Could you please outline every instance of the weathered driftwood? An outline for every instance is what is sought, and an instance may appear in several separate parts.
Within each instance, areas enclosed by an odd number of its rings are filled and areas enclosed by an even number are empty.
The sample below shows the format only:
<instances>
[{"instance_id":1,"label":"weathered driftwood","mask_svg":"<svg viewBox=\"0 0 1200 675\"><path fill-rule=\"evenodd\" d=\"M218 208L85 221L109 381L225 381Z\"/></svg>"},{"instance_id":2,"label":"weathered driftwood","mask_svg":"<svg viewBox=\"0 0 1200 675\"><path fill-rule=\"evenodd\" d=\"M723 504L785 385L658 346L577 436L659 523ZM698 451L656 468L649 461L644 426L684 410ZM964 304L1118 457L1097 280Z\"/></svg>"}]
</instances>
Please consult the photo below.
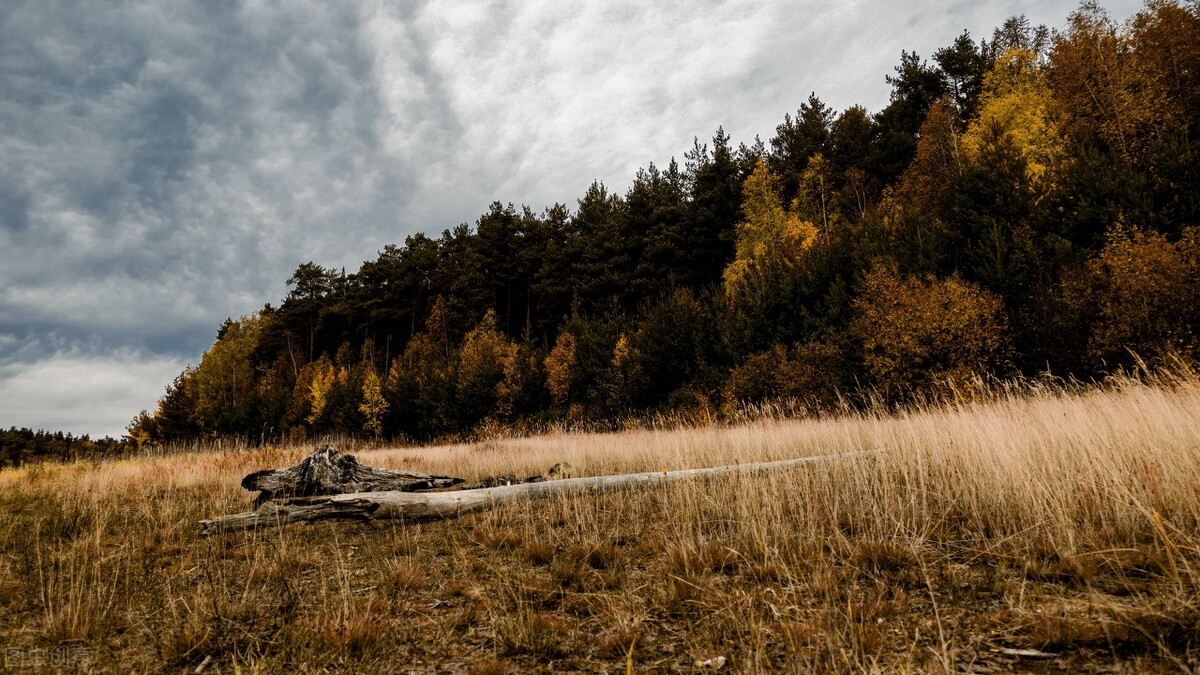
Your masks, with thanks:
<instances>
[{"instance_id":1,"label":"weathered driftwood","mask_svg":"<svg viewBox=\"0 0 1200 675\"><path fill-rule=\"evenodd\" d=\"M444 519L488 509L501 504L535 498L592 491L606 491L640 485L650 485L745 472L759 472L792 468L825 461L854 458L874 454L870 452L856 452L779 461L683 470L613 475L533 482L478 489L420 493L396 491L362 492L267 501L254 511L201 521L203 536L261 528L271 528L302 521L395 519L421 521Z\"/></svg>"},{"instance_id":2,"label":"weathered driftwood","mask_svg":"<svg viewBox=\"0 0 1200 675\"><path fill-rule=\"evenodd\" d=\"M350 493L394 491L413 492L448 487L462 483L462 479L377 468L360 464L354 456L340 453L329 445L310 455L296 465L282 469L265 470L249 474L242 480L242 487L250 491L261 490L254 503L255 508L272 499L290 497L302 497Z\"/></svg>"}]
</instances>

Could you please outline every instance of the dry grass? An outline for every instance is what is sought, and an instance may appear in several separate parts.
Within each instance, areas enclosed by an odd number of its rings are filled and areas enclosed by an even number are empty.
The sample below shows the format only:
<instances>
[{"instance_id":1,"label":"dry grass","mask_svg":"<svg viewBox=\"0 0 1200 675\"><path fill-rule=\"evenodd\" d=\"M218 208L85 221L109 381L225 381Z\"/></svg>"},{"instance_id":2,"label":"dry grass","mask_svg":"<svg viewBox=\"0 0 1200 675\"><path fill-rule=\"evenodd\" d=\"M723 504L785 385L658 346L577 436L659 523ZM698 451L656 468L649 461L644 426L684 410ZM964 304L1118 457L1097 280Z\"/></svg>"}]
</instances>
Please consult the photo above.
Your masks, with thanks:
<instances>
[{"instance_id":1,"label":"dry grass","mask_svg":"<svg viewBox=\"0 0 1200 675\"><path fill-rule=\"evenodd\" d=\"M764 475L743 475L608 495L571 497L518 505L442 523L325 524L199 540L198 519L247 509L251 498L237 486L245 472L297 462L310 448L194 453L99 464L30 467L0 472L0 643L9 648L84 646L95 669L125 671L190 670L211 656L206 672L443 670L491 673L557 670L689 669L722 655L731 670L852 671L1189 670L1200 664L1200 380L1183 374L1077 392L1030 385L901 412L662 431L558 435L429 448L360 451L365 463L476 478L509 473L532 474L565 460L581 475L692 467L864 450L879 451L873 456ZM1004 649L1031 649L1054 656L1020 657Z\"/></svg>"}]
</instances>

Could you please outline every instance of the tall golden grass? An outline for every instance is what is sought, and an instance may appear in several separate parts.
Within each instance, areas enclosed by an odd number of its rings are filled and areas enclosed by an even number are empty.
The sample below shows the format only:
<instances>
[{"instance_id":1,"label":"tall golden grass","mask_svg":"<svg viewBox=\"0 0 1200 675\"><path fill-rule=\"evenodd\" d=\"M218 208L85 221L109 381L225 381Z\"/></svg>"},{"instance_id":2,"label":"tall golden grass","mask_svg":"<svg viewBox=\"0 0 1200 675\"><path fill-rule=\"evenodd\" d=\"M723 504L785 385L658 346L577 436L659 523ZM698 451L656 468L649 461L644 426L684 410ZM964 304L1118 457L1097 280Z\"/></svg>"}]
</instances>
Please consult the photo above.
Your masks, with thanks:
<instances>
[{"instance_id":1,"label":"tall golden grass","mask_svg":"<svg viewBox=\"0 0 1200 675\"><path fill-rule=\"evenodd\" d=\"M0 639L9 649L83 644L93 668L148 670L193 668L208 658L212 670L392 670L437 667L484 672L690 668L721 655L734 670L863 671L1129 667L1146 670L1188 670L1200 662L1200 378L1183 369L1172 374L1118 378L1095 388L1028 382L984 389L898 411L882 409L810 419L760 418L734 426L548 435L434 447L368 449L357 453L364 463L465 477L534 474L565 460L581 475L684 468L871 450L873 455L767 474L743 474L609 495L581 495L520 504L444 523L323 524L199 540L197 520L249 508L250 497L237 486L245 472L297 462L311 447L192 452L101 463L26 467L0 472Z\"/></svg>"}]
</instances>

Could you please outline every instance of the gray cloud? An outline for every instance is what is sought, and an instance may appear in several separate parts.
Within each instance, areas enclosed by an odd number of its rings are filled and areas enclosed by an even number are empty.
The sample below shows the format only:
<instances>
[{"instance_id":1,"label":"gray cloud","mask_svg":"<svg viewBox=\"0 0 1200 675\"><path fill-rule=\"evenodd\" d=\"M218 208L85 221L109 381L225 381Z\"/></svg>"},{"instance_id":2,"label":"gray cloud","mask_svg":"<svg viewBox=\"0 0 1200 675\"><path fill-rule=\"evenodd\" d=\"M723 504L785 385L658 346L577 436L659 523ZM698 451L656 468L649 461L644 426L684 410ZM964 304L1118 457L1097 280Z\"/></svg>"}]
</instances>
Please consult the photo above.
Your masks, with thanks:
<instances>
[{"instance_id":1,"label":"gray cloud","mask_svg":"<svg viewBox=\"0 0 1200 675\"><path fill-rule=\"evenodd\" d=\"M38 0L6 3L0 10L0 284L0 423L114 432L158 394L184 362L197 360L220 320L280 299L289 273L305 259L350 268L413 231L434 232L477 217L493 198L541 206L575 200L594 178L622 191L639 165L665 162L722 125L740 142L769 137L783 117L814 91L837 110L858 102L875 111L887 102L884 79L904 48L928 55L967 28L978 38L1012 14L1026 13L1034 23L1062 24L1073 1L922 2L896 6L858 0L836 2L581 3L544 0L482 3L471 0L428 2L75 2ZM1125 0L1110 6L1116 17L1128 16L1137 6ZM115 396L110 381L138 394Z\"/></svg>"}]
</instances>

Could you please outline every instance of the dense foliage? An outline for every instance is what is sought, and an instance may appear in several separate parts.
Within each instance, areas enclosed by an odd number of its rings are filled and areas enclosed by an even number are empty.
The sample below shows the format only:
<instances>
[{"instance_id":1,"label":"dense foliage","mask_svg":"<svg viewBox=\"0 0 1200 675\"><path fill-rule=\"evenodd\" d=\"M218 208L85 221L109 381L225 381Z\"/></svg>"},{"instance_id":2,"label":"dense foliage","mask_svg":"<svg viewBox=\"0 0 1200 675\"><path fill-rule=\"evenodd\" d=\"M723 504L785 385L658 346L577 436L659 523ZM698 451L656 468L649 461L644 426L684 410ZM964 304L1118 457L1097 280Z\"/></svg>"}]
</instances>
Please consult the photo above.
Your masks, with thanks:
<instances>
[{"instance_id":1,"label":"dense foliage","mask_svg":"<svg viewBox=\"0 0 1200 675\"><path fill-rule=\"evenodd\" d=\"M1044 372L1090 379L1142 358L1200 357L1200 73L1200 7L1152 0L1124 26L1090 3L1082 4L1059 34L1014 17L980 43L965 33L927 61L907 51L894 71L890 104L873 115L857 105L837 114L813 95L779 125L772 140L735 147L723 130L666 166L641 169L624 195L594 183L572 209L558 203L542 211L495 202L472 226L462 224L434 238L416 233L349 274L308 261L294 271L283 303L222 325L211 349L169 386L156 411L139 414L128 430L136 445L223 434L259 439L333 433L424 439L529 422L600 420L686 408L730 414L746 404L783 396L827 403L863 387L896 399L985 371L1003 376Z\"/></svg>"}]
</instances>

